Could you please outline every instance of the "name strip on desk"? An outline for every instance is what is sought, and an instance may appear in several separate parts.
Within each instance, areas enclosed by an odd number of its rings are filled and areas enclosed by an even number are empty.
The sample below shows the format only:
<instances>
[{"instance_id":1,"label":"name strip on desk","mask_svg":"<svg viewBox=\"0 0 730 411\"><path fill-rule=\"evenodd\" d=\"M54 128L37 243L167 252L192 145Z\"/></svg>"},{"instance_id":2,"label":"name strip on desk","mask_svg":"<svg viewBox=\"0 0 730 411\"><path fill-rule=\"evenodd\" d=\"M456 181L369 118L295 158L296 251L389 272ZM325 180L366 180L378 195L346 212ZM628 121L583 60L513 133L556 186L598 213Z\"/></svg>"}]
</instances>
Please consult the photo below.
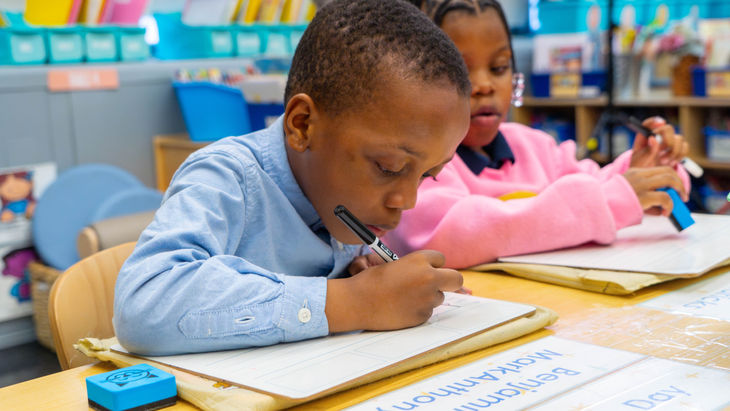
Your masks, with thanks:
<instances>
[{"instance_id":1,"label":"name strip on desk","mask_svg":"<svg viewBox=\"0 0 730 411\"><path fill-rule=\"evenodd\" d=\"M540 409L579 409L596 406L608 410L624 409L629 410L653 408L661 403L674 400L704 409L711 409L727 403L722 388L730 384L730 372L683 364L672 361L657 359L639 354L572 341L556 337L546 337L416 383L349 408L356 411L434 410L475 411L483 409L521 409L529 407Z\"/></svg>"},{"instance_id":2,"label":"name strip on desk","mask_svg":"<svg viewBox=\"0 0 730 411\"><path fill-rule=\"evenodd\" d=\"M726 273L706 279L685 287L646 301L638 305L656 309L699 317L707 317L726 321L730 321L730 268Z\"/></svg>"}]
</instances>

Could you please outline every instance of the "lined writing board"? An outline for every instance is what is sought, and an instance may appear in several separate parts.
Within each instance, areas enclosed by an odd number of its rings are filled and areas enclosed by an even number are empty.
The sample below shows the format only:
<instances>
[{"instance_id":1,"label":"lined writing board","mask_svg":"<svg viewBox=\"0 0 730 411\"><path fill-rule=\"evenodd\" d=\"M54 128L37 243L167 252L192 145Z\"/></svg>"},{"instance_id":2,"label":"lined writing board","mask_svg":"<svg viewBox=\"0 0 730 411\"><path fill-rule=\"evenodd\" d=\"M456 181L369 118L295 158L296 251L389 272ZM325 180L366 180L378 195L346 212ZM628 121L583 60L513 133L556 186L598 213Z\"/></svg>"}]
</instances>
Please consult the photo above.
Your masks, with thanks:
<instances>
[{"instance_id":1,"label":"lined writing board","mask_svg":"<svg viewBox=\"0 0 730 411\"><path fill-rule=\"evenodd\" d=\"M336 391L338 387L377 371L412 359L435 349L511 321L534 313L535 307L522 304L446 292L445 303L436 308L430 319L420 326L396 331L346 333L298 342L279 344L274 346L227 351L169 356L147 356L143 358L207 377L214 380L227 382L276 396L300 400L309 399ZM115 345L111 350L127 353L121 345Z\"/></svg>"},{"instance_id":2,"label":"lined writing board","mask_svg":"<svg viewBox=\"0 0 730 411\"><path fill-rule=\"evenodd\" d=\"M547 252L499 258L499 262L551 265L582 268L674 275L681 277L697 276L725 263L730 257L730 215L691 214L697 223L678 233L667 217L653 216L645 216L641 224L618 230L616 241L609 245L588 244L572 248Z\"/></svg>"}]
</instances>

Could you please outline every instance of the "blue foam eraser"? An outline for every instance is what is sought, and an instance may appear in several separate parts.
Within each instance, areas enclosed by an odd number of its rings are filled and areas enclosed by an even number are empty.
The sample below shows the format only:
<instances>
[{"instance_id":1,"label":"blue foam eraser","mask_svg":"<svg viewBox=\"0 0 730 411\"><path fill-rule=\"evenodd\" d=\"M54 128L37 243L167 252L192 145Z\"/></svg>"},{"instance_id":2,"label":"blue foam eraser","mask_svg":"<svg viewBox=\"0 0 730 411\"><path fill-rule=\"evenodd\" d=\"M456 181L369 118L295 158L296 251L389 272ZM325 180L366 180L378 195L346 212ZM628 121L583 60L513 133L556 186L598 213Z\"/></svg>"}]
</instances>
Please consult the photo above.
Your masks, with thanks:
<instances>
[{"instance_id":1,"label":"blue foam eraser","mask_svg":"<svg viewBox=\"0 0 730 411\"><path fill-rule=\"evenodd\" d=\"M85 378L89 405L96 410L106 410L117 411L133 409L138 410L154 410L176 404L177 392L174 376L164 371L146 364L139 364L134 366L127 367Z\"/></svg>"},{"instance_id":2,"label":"blue foam eraser","mask_svg":"<svg viewBox=\"0 0 730 411\"><path fill-rule=\"evenodd\" d=\"M689 210L679 196L675 189L667 188L662 188L658 191L666 191L670 196L673 203L673 207L671 215L669 216L670 220L678 231L682 231L695 223L695 222L691 215Z\"/></svg>"}]
</instances>

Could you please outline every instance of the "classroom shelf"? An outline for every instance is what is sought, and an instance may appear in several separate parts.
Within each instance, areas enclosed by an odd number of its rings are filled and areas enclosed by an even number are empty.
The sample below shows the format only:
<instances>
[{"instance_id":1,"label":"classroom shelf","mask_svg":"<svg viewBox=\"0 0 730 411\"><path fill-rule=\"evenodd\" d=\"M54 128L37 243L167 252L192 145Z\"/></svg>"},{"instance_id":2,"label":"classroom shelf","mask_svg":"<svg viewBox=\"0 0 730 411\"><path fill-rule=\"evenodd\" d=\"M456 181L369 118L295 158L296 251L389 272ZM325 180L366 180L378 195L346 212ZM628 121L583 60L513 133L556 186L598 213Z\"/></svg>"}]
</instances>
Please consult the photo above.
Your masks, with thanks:
<instances>
[{"instance_id":1,"label":"classroom shelf","mask_svg":"<svg viewBox=\"0 0 730 411\"><path fill-rule=\"evenodd\" d=\"M665 110L669 110L677 113L677 124L683 135L690 145L690 157L696 161L706 169L712 171L725 172L730 171L730 162L713 161L707 158L703 130L709 110L718 109L725 109L730 107L730 98L676 97L667 93L654 95L648 98L620 99L616 101L615 105L628 111L641 110L648 112ZM575 120L576 140L579 148L584 147L605 107L608 99L604 96L592 98L547 98L525 97L523 107L514 108L512 112L513 121L529 125L534 113L561 113ZM621 153L614 153L615 156Z\"/></svg>"}]
</instances>

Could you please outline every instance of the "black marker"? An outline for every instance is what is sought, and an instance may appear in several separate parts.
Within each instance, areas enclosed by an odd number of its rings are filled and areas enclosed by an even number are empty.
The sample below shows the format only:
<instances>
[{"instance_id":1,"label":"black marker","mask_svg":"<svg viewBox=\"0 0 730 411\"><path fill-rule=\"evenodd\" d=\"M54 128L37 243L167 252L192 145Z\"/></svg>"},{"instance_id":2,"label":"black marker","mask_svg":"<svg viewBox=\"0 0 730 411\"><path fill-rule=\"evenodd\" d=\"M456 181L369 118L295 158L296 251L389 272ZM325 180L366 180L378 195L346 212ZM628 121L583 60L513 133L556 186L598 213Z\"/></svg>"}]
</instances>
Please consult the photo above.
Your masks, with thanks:
<instances>
[{"instance_id":1,"label":"black marker","mask_svg":"<svg viewBox=\"0 0 730 411\"><path fill-rule=\"evenodd\" d=\"M625 126L633 131L633 132L641 134L647 137L654 136L657 140L657 142L661 144L662 140L661 136L654 134L651 129L644 126L640 120L630 115L625 123ZM684 157L680 162L680 163L688 173L697 178L702 177L704 170L695 162L688 157Z\"/></svg>"},{"instance_id":2,"label":"black marker","mask_svg":"<svg viewBox=\"0 0 730 411\"><path fill-rule=\"evenodd\" d=\"M338 205L334 210L334 214L355 234L378 255L386 262L390 262L398 260L398 256L394 253L373 233L351 213L342 205Z\"/></svg>"}]
</instances>

